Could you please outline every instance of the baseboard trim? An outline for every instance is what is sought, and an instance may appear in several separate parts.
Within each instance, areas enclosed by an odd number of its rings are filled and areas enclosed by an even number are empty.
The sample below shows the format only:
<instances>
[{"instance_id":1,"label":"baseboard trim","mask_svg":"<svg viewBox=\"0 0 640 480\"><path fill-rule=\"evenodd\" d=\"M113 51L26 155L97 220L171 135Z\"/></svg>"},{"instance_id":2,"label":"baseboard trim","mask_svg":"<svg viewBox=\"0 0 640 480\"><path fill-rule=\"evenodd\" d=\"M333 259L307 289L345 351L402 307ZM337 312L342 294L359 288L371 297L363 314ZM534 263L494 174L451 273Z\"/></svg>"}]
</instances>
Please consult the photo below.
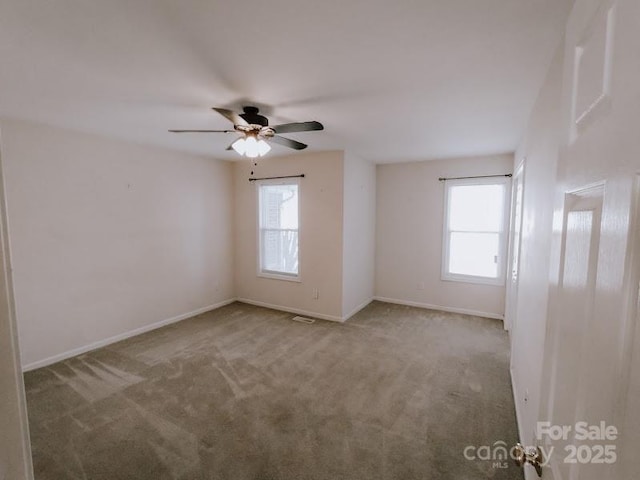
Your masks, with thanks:
<instances>
[{"instance_id":1,"label":"baseboard trim","mask_svg":"<svg viewBox=\"0 0 640 480\"><path fill-rule=\"evenodd\" d=\"M350 314L343 316L343 322L346 321L355 315L371 303L374 299L373 297L372 297L367 300L355 308Z\"/></svg>"},{"instance_id":2,"label":"baseboard trim","mask_svg":"<svg viewBox=\"0 0 640 480\"><path fill-rule=\"evenodd\" d=\"M374 296L364 302L347 315L342 317L268 303L245 298L232 298L183 314L132 330L67 351L24 365L21 371L26 372L47 366L58 362L117 342L141 334L214 310L232 303L236 301L252 305L320 319L342 323L352 317L375 300L382 302L449 312L502 320L504 316L491 313L473 310L456 308L378 296Z\"/></svg>"},{"instance_id":3,"label":"baseboard trim","mask_svg":"<svg viewBox=\"0 0 640 480\"><path fill-rule=\"evenodd\" d=\"M44 367L75 356L109 345L128 338L160 328L219 308L234 302L236 298L232 298L190 312L157 322L132 330L80 347L27 364L23 366L22 371L25 372Z\"/></svg>"},{"instance_id":4,"label":"baseboard trim","mask_svg":"<svg viewBox=\"0 0 640 480\"><path fill-rule=\"evenodd\" d=\"M245 298L237 298L236 300L239 302L280 311L311 317L319 319L343 323L344 322L343 318L336 316L318 313L305 310L262 302Z\"/></svg>"},{"instance_id":5,"label":"baseboard trim","mask_svg":"<svg viewBox=\"0 0 640 480\"><path fill-rule=\"evenodd\" d=\"M535 431L531 432L527 432L523 430L524 425L524 421L522 408L522 404L519 402L520 394L514 380L514 372L513 368L510 368L510 374L513 396L515 407L516 419L519 441L524 445L532 445L531 441L535 442ZM538 480L538 476L534 469L530 466L525 465L524 472L524 476L525 480ZM558 472L553 471L556 476ZM559 476L553 478L560 478Z\"/></svg>"},{"instance_id":6,"label":"baseboard trim","mask_svg":"<svg viewBox=\"0 0 640 480\"><path fill-rule=\"evenodd\" d=\"M520 442L526 445L527 440L526 438L525 432L522 431L523 423L522 413L519 401L519 394L514 377L514 372L513 368L510 368L510 376L514 403L519 440Z\"/></svg>"},{"instance_id":7,"label":"baseboard trim","mask_svg":"<svg viewBox=\"0 0 640 480\"><path fill-rule=\"evenodd\" d=\"M429 309L442 311L446 312L462 314L494 319L500 320L504 321L504 317L505 316L493 313L467 309L437 305L391 298L387 297L375 296L374 300L382 302L402 305Z\"/></svg>"}]
</instances>

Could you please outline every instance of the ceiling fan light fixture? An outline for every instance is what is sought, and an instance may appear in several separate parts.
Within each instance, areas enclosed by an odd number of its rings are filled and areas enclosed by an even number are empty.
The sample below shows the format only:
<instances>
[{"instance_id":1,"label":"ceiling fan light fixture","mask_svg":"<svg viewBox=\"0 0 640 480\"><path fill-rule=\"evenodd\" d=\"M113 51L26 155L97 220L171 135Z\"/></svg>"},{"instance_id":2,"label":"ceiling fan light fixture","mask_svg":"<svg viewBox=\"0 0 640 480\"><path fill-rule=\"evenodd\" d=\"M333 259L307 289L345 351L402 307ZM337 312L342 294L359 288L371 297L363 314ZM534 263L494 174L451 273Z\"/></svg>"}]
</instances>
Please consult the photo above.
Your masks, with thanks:
<instances>
[{"instance_id":1,"label":"ceiling fan light fixture","mask_svg":"<svg viewBox=\"0 0 640 480\"><path fill-rule=\"evenodd\" d=\"M245 140L244 138L240 138L234 142L231 146L238 154L242 156L245 154L246 150Z\"/></svg>"},{"instance_id":2,"label":"ceiling fan light fixture","mask_svg":"<svg viewBox=\"0 0 640 480\"><path fill-rule=\"evenodd\" d=\"M271 150L271 146L264 139L256 139L256 137L252 135L246 135L248 136L237 139L231 146L239 155L251 158L261 157L267 154Z\"/></svg>"},{"instance_id":3,"label":"ceiling fan light fixture","mask_svg":"<svg viewBox=\"0 0 640 480\"><path fill-rule=\"evenodd\" d=\"M245 148L245 155L249 158L255 158L259 156L259 152L258 143L257 139L254 136L248 135L245 140L244 144Z\"/></svg>"},{"instance_id":4,"label":"ceiling fan light fixture","mask_svg":"<svg viewBox=\"0 0 640 480\"><path fill-rule=\"evenodd\" d=\"M261 155L261 157L265 155L271 150L271 147L265 140L261 139L257 141L258 152L260 157Z\"/></svg>"}]
</instances>

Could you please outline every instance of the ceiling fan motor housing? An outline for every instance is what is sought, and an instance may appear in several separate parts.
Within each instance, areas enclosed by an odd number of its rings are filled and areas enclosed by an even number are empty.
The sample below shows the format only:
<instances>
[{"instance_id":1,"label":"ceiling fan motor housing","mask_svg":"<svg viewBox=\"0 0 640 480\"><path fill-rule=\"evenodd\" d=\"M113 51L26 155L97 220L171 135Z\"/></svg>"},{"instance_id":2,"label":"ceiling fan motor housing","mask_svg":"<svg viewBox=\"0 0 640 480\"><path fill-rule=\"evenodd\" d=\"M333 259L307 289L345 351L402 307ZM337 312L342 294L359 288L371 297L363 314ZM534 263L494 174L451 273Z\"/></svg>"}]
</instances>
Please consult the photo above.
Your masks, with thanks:
<instances>
[{"instance_id":1,"label":"ceiling fan motor housing","mask_svg":"<svg viewBox=\"0 0 640 480\"><path fill-rule=\"evenodd\" d=\"M252 125L259 125L264 127L269 125L268 119L264 116L259 114L259 108L252 106L243 106L243 113L239 115L248 123Z\"/></svg>"}]
</instances>

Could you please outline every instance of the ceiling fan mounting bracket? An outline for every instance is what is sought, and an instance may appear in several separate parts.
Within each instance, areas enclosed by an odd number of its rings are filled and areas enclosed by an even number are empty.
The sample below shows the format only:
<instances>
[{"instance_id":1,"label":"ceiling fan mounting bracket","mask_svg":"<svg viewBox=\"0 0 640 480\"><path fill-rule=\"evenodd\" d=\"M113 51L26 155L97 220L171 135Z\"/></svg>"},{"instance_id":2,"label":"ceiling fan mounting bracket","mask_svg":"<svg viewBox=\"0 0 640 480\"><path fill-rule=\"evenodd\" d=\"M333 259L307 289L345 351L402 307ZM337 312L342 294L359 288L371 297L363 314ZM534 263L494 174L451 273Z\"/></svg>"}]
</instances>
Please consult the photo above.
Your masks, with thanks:
<instances>
[{"instance_id":1,"label":"ceiling fan mounting bracket","mask_svg":"<svg viewBox=\"0 0 640 480\"><path fill-rule=\"evenodd\" d=\"M248 123L253 126L253 125L257 125L261 127L264 127L269 125L268 119L264 116L259 114L259 108L252 106L243 106L243 113L239 115Z\"/></svg>"}]
</instances>

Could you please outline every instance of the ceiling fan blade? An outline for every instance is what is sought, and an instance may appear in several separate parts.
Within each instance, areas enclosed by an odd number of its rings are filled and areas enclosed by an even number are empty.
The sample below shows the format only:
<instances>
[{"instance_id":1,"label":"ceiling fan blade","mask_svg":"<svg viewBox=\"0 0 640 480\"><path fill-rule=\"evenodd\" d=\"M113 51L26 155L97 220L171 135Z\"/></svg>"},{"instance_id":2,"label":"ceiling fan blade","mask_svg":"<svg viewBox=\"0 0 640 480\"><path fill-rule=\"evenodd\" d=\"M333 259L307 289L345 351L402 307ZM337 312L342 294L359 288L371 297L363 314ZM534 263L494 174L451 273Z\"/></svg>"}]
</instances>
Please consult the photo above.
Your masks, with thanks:
<instances>
[{"instance_id":1,"label":"ceiling fan blade","mask_svg":"<svg viewBox=\"0 0 640 480\"><path fill-rule=\"evenodd\" d=\"M169 132L174 133L236 133L235 130L179 130L171 129L173 130L168 130Z\"/></svg>"},{"instance_id":2,"label":"ceiling fan blade","mask_svg":"<svg viewBox=\"0 0 640 480\"><path fill-rule=\"evenodd\" d=\"M312 131L323 130L324 128L322 124L316 121L310 121L306 122L292 123L278 125L270 127L277 133L290 133L297 132Z\"/></svg>"},{"instance_id":3,"label":"ceiling fan blade","mask_svg":"<svg viewBox=\"0 0 640 480\"><path fill-rule=\"evenodd\" d=\"M303 143L290 139L276 135L275 135L269 139L271 141L287 147L292 148L297 150L301 150L307 148L307 145Z\"/></svg>"},{"instance_id":4,"label":"ceiling fan blade","mask_svg":"<svg viewBox=\"0 0 640 480\"><path fill-rule=\"evenodd\" d=\"M249 126L248 122L246 121L237 113L227 109L213 107L212 109L219 113L233 123L234 125Z\"/></svg>"}]
</instances>

